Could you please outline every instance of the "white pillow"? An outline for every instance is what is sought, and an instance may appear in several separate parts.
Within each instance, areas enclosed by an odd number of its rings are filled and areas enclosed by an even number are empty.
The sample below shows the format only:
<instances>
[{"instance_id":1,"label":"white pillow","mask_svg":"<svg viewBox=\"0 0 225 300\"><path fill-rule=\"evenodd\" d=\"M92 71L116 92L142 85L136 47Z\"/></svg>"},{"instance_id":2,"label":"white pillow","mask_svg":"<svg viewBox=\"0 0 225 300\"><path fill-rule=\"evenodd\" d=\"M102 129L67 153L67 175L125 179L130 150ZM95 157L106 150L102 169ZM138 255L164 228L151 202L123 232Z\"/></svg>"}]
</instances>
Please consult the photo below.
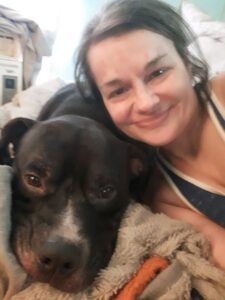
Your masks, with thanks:
<instances>
[{"instance_id":1,"label":"white pillow","mask_svg":"<svg viewBox=\"0 0 225 300\"><path fill-rule=\"evenodd\" d=\"M196 36L196 41L199 45L203 55L205 59L209 66L210 77L222 72L225 72L225 23L212 20L210 16L203 12L192 3L188 0L183 0L180 7L180 11L181 15L188 24ZM197 52L193 49L197 49L194 46L194 42L190 47L191 50L196 56Z\"/></svg>"},{"instance_id":2,"label":"white pillow","mask_svg":"<svg viewBox=\"0 0 225 300\"><path fill-rule=\"evenodd\" d=\"M33 86L25 90L18 93L13 97L12 101L0 106L0 138L1 136L1 130L8 121L14 118L21 117L25 117L33 119L36 119L40 111L43 106L51 96L66 84L64 81L59 78L56 78L39 85Z\"/></svg>"}]
</instances>

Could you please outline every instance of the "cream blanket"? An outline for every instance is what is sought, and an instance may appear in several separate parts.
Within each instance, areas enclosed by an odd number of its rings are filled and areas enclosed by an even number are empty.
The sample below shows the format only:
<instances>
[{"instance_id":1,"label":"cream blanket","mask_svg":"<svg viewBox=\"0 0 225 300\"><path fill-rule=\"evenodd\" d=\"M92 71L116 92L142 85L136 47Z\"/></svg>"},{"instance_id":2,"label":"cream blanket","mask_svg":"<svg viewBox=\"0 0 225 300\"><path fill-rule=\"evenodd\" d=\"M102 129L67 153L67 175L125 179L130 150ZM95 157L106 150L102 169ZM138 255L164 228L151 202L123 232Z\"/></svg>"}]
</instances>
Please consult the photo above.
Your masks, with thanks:
<instances>
[{"instance_id":1,"label":"cream blanket","mask_svg":"<svg viewBox=\"0 0 225 300\"><path fill-rule=\"evenodd\" d=\"M207 300L220 300L225 299L225 273L219 270L210 263L210 249L208 244L201 234L195 232L190 225L169 218L162 214L154 214L147 208L139 204L133 202L128 208L123 219L120 229L116 250L107 268L100 272L93 285L88 291L78 295L74 295L63 293L52 288L46 284L36 283L27 286L26 281L26 275L17 263L10 249L8 242L10 227L10 202L11 198L10 187L11 171L10 167L4 166L0 166L0 299L23 300L29 300L33 299L44 300L85 300L89 299L96 300L103 300L111 299L124 284L130 280L145 258L152 255L157 254L169 259L171 264L152 281L139 298L141 300L147 299L156 300L190 300L190 290L194 288Z\"/></svg>"}]
</instances>

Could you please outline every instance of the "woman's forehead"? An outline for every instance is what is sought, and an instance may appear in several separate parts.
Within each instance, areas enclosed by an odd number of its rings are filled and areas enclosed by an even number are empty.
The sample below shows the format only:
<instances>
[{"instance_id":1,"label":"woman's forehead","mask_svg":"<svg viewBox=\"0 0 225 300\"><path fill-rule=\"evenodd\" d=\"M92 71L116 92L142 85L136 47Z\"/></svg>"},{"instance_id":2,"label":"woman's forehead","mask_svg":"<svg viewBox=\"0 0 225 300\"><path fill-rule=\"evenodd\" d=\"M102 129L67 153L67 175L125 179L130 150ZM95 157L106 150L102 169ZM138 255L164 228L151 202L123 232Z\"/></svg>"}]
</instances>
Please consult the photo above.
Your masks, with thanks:
<instances>
[{"instance_id":1,"label":"woman's forehead","mask_svg":"<svg viewBox=\"0 0 225 300\"><path fill-rule=\"evenodd\" d=\"M133 30L119 35L111 36L105 38L91 45L88 52L89 57L94 48L95 55L102 51L103 53L106 49L110 50L110 49L123 51L124 49L126 50L132 46L132 48L143 49L146 47L150 50L152 49L153 51L162 45L165 47L173 47L173 42L164 36L162 35L146 29L136 29L138 30Z\"/></svg>"},{"instance_id":2,"label":"woman's forehead","mask_svg":"<svg viewBox=\"0 0 225 300\"><path fill-rule=\"evenodd\" d=\"M129 68L137 72L142 72L145 67L158 58L167 58L167 56L173 57L178 55L172 41L161 35L148 30L141 29L122 34L118 36L109 37L91 46L87 54L87 60L92 74L96 76L113 78L117 72L127 72Z\"/></svg>"}]
</instances>

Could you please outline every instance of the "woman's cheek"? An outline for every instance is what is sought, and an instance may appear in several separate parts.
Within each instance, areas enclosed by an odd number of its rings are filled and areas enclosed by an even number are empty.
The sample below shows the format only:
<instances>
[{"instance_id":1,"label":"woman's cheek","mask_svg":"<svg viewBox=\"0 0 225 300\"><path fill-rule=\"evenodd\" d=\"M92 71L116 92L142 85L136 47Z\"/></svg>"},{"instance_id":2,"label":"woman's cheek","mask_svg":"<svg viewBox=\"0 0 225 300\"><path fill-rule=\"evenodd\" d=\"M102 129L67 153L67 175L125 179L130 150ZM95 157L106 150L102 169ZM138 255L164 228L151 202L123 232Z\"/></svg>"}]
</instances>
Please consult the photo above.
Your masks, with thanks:
<instances>
[{"instance_id":1,"label":"woman's cheek","mask_svg":"<svg viewBox=\"0 0 225 300\"><path fill-rule=\"evenodd\" d=\"M115 124L118 125L123 124L125 121L126 119L128 122L128 113L129 109L125 103L118 103L108 100L104 100L104 103L107 110Z\"/></svg>"}]
</instances>

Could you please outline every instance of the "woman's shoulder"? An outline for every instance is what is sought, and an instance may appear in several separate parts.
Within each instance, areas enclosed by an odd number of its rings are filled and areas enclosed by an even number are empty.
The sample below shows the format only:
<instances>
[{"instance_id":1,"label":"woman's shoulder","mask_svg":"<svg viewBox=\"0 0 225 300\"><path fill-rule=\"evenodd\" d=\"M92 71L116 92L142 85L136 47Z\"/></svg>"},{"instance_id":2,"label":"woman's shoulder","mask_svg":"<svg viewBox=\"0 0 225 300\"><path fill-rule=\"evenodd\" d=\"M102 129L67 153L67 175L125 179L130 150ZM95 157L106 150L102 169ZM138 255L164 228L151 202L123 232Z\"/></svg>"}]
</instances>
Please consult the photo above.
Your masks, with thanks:
<instances>
[{"instance_id":1,"label":"woman's shoulder","mask_svg":"<svg viewBox=\"0 0 225 300\"><path fill-rule=\"evenodd\" d=\"M182 202L180 200L171 188L170 186L161 172L158 168L155 168L155 169L151 176L149 180L148 186L145 192L143 202L149 206L150 206L153 211L158 212L166 212L162 208L166 205L179 206L183 206Z\"/></svg>"},{"instance_id":2,"label":"woman's shoulder","mask_svg":"<svg viewBox=\"0 0 225 300\"><path fill-rule=\"evenodd\" d=\"M214 77L210 80L210 85L211 89L221 103L225 106L225 73L221 73Z\"/></svg>"}]
</instances>

